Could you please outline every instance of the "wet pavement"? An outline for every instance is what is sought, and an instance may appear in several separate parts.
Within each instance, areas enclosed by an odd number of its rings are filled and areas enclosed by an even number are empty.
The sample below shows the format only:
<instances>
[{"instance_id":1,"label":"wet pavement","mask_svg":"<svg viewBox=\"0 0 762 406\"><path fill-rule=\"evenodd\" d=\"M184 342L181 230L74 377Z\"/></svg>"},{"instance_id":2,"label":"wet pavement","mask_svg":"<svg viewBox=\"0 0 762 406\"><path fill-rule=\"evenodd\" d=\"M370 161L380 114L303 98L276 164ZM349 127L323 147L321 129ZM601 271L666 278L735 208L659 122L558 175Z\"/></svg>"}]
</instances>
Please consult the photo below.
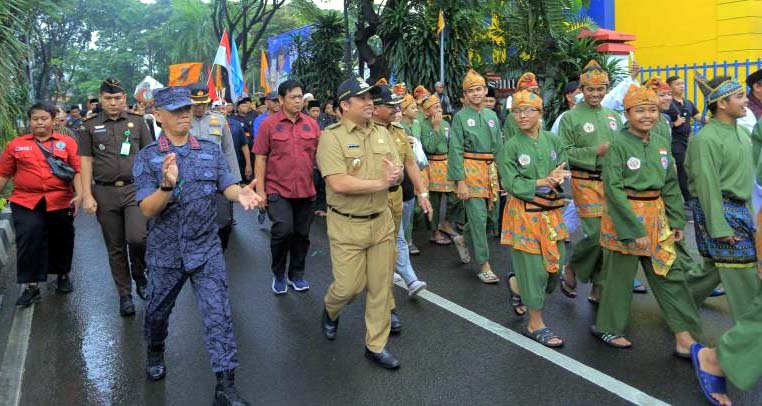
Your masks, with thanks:
<instances>
[{"instance_id":1,"label":"wet pavement","mask_svg":"<svg viewBox=\"0 0 762 406\"><path fill-rule=\"evenodd\" d=\"M356 301L342 314L337 341L329 342L322 337L319 326L323 295L332 279L324 219L317 219L312 232L312 244L307 263L311 291L275 297L270 289L268 230L257 223L255 214L236 212L237 221L226 257L230 281L230 291L240 362L237 378L239 390L252 404L323 405L610 405L629 404L623 398L424 299L408 299L406 290L395 288L395 295L403 323L402 335L391 338L389 347L401 360L403 368L393 373L373 366L363 357L364 324L362 299ZM73 273L76 291L64 297L44 289L44 300L35 306L21 390L21 405L211 405L215 383L203 343L200 320L191 286L187 283L172 313L167 349L168 376L161 382L149 382L143 372L145 350L142 334L143 303L137 298L138 315L129 319L118 316L118 299L109 273L105 248L94 216L79 216ZM559 352L671 405L705 405L689 362L674 357L672 339L652 295L635 295L628 337L635 343L632 350L615 350L599 342L588 332L594 318L594 309L586 300L587 287L582 287L574 302L557 292L547 299L545 322L567 341ZM501 277L501 285L486 286L479 282L468 266L459 264L454 248L429 245L425 233L416 233L416 242L423 252L412 260L420 279L427 281L431 292L519 333L524 322L510 311L504 275L509 271L508 251L493 241L493 268ZM730 323L724 298L710 299L702 311L706 341L713 344ZM747 394L731 388L731 395L737 405L762 405L762 385ZM0 320L7 322L16 288L10 288Z\"/></svg>"}]
</instances>

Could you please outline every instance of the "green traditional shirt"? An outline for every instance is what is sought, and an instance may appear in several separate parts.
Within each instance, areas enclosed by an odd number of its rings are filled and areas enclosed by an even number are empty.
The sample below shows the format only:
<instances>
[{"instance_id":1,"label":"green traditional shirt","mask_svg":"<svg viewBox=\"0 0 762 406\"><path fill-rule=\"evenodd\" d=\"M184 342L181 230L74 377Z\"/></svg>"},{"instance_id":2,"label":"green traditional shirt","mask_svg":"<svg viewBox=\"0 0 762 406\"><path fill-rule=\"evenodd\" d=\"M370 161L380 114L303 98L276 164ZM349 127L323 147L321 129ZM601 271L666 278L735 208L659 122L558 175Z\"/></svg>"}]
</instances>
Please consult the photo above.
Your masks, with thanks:
<instances>
[{"instance_id":1,"label":"green traditional shirt","mask_svg":"<svg viewBox=\"0 0 762 406\"><path fill-rule=\"evenodd\" d=\"M410 125L403 123L405 122L400 122L400 124L406 131L409 135L414 137L420 140L421 138L421 122L417 119L413 119Z\"/></svg>"},{"instance_id":2,"label":"green traditional shirt","mask_svg":"<svg viewBox=\"0 0 762 406\"><path fill-rule=\"evenodd\" d=\"M650 135L658 135L666 138L671 141L672 136L671 135L671 129L670 125L665 117L661 113L658 121L650 131Z\"/></svg>"},{"instance_id":3,"label":"green traditional shirt","mask_svg":"<svg viewBox=\"0 0 762 406\"><path fill-rule=\"evenodd\" d=\"M441 120L439 130L433 130L432 121L427 118L421 123L421 141L424 152L431 155L438 155L447 154L450 134L450 125L445 120Z\"/></svg>"},{"instance_id":4,"label":"green traditional shirt","mask_svg":"<svg viewBox=\"0 0 762 406\"><path fill-rule=\"evenodd\" d=\"M502 144L498 117L493 110L484 108L478 111L467 105L454 116L450 134L450 144L448 154L448 180L458 181L464 180L463 157L464 152L496 154Z\"/></svg>"},{"instance_id":5,"label":"green traditional shirt","mask_svg":"<svg viewBox=\"0 0 762 406\"><path fill-rule=\"evenodd\" d=\"M690 193L697 197L705 215L709 234L713 238L720 238L734 235L734 231L725 220L723 206L723 197L744 201L750 201L754 185L754 176L756 168L753 162L752 143L748 130L735 124L727 124L713 119L694 136L690 137L686 154L685 168L688 176Z\"/></svg>"},{"instance_id":6,"label":"green traditional shirt","mask_svg":"<svg viewBox=\"0 0 762 406\"><path fill-rule=\"evenodd\" d=\"M658 134L651 133L648 142L633 134L624 128L612 141L609 149L605 155L603 167L603 182L607 213L612 219L619 240L632 240L646 236L646 230L632 210L625 190L645 191L660 190L669 224L672 229L683 229L685 225L683 207L684 201L678 184L675 162L671 152L671 139Z\"/></svg>"},{"instance_id":7,"label":"green traditional shirt","mask_svg":"<svg viewBox=\"0 0 762 406\"><path fill-rule=\"evenodd\" d=\"M506 141L510 139L514 136L522 133L520 128L518 126L513 114L509 111L505 118L505 121L502 129L502 133L503 141Z\"/></svg>"},{"instance_id":8,"label":"green traditional shirt","mask_svg":"<svg viewBox=\"0 0 762 406\"><path fill-rule=\"evenodd\" d=\"M602 157L596 155L597 148L602 144L612 141L616 132L622 128L621 118L615 111L604 107L592 107L585 103L580 103L563 115L559 127L559 136L567 151L570 167L573 169L577 168L591 171L600 170L603 163Z\"/></svg>"},{"instance_id":9,"label":"green traditional shirt","mask_svg":"<svg viewBox=\"0 0 762 406\"><path fill-rule=\"evenodd\" d=\"M528 201L533 199L537 191L536 180L546 177L567 158L560 140L552 132L541 130L535 139L521 132L506 140L496 157L502 186L510 194L520 199Z\"/></svg>"}]
</instances>

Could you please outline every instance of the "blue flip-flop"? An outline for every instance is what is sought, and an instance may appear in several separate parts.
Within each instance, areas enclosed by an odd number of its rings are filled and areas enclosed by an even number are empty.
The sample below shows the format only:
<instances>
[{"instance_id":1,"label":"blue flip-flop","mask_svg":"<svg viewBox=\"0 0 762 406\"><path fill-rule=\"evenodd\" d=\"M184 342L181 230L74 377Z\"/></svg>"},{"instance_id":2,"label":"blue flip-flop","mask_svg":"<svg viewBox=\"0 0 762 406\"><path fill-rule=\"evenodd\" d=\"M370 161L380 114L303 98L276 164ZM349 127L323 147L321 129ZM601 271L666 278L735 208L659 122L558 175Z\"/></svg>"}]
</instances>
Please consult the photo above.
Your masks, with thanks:
<instances>
[{"instance_id":1,"label":"blue flip-flop","mask_svg":"<svg viewBox=\"0 0 762 406\"><path fill-rule=\"evenodd\" d=\"M727 394L726 378L708 373L701 370L698 353L704 346L698 343L694 343L691 347L690 353L695 373L706 399L713 405L719 406L720 404L716 399L711 396L712 393L723 394Z\"/></svg>"}]
</instances>

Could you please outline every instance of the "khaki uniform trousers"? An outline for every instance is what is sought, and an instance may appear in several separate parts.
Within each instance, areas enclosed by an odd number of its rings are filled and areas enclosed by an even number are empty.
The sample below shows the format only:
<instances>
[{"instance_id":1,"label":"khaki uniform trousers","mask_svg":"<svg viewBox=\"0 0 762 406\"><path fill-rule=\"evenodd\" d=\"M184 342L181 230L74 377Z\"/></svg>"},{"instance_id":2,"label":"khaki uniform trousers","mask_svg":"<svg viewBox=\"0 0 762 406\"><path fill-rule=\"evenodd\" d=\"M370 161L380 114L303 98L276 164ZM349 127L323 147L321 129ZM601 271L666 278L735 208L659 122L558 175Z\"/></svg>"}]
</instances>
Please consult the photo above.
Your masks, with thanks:
<instances>
[{"instance_id":1,"label":"khaki uniform trousers","mask_svg":"<svg viewBox=\"0 0 762 406\"><path fill-rule=\"evenodd\" d=\"M365 289L367 290L365 314L366 332L366 346L370 351L380 352L385 348L390 330L390 301L395 255L395 240L393 219L390 209L386 210L374 219L351 219L329 210L327 216L327 227L334 280L330 286L324 300L326 310L330 318L336 320L344 307Z\"/></svg>"}]
</instances>

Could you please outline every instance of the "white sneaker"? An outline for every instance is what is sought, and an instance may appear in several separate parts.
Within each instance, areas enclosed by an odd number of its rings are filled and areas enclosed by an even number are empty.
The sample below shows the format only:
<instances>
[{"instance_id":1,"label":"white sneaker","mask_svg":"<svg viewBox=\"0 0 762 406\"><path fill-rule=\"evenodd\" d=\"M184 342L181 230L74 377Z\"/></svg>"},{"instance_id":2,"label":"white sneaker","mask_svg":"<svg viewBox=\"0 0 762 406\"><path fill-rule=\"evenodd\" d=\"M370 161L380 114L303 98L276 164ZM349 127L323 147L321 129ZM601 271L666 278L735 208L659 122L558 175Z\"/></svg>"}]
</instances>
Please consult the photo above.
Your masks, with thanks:
<instances>
[{"instance_id":1,"label":"white sneaker","mask_svg":"<svg viewBox=\"0 0 762 406\"><path fill-rule=\"evenodd\" d=\"M403 279L400 275L395 272L394 275L394 281L395 283L402 282L403 280Z\"/></svg>"},{"instance_id":2,"label":"white sneaker","mask_svg":"<svg viewBox=\"0 0 762 406\"><path fill-rule=\"evenodd\" d=\"M408 286L408 291L409 297L416 296L420 291L425 290L427 286L426 282L425 282L417 280L413 282Z\"/></svg>"}]
</instances>

